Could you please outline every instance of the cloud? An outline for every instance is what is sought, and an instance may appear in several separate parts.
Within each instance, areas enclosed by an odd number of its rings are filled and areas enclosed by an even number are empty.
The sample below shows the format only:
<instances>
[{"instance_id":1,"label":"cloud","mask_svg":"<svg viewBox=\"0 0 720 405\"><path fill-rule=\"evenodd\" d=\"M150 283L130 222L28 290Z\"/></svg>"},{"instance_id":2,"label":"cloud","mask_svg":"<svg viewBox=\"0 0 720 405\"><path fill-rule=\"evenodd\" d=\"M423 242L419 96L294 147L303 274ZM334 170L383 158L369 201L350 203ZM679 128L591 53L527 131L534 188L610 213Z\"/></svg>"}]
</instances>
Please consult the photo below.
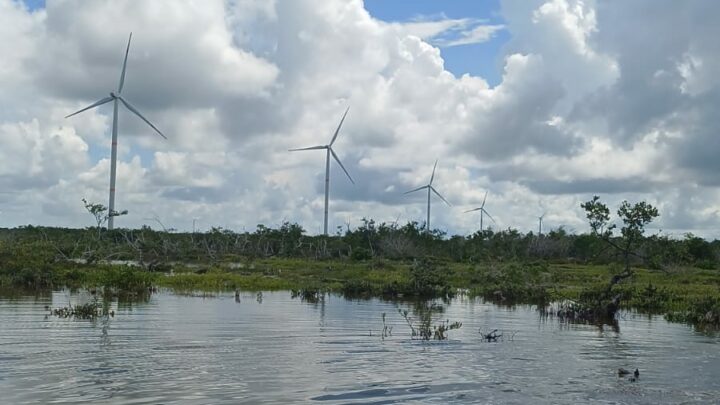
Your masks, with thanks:
<instances>
[{"instance_id":1,"label":"cloud","mask_svg":"<svg viewBox=\"0 0 720 405\"><path fill-rule=\"evenodd\" d=\"M646 199L662 208L658 227L675 234L690 231L709 237L717 234L718 114L720 100L718 27L712 19L716 6L692 2L659 6L655 1L607 2L568 0L501 1L498 24L470 18L451 19L441 16L403 23L379 21L366 12L361 0L227 1L160 1L156 2L49 0L46 8L31 12L14 0L0 0L0 140L0 225L38 224L85 226L90 219L79 202L82 197L103 203L107 198L111 110L107 106L66 119L62 117L116 89L128 32L133 31L124 95L170 138L165 142L136 117L121 109L117 206L132 213L117 220L119 226L138 226L156 215L169 227L189 229L195 217L205 225L251 230L257 224L296 221L315 233L322 225L324 163L322 153L289 153L286 149L328 143L346 106L351 109L334 148L357 183L353 187L333 163L331 178L331 228L368 217L386 221L425 220L424 197L401 194L427 182L434 160L439 159L436 187L455 207L433 203L433 224L451 232L470 233L477 229L476 219L462 211L477 204L489 189L487 208L502 228L535 229L540 212L549 211L545 225L586 229L578 204L598 192L612 205L624 199ZM501 29L509 38L498 56L504 75L494 88L481 77L447 72L440 48L492 40Z\"/></svg>"},{"instance_id":2,"label":"cloud","mask_svg":"<svg viewBox=\"0 0 720 405\"><path fill-rule=\"evenodd\" d=\"M505 28L503 24L487 24L484 20L469 18L451 19L441 15L437 18L427 17L417 17L410 22L396 23L392 25L403 35L413 35L425 40L434 45L441 47L448 47L481 43L489 41L495 36L497 32Z\"/></svg>"}]
</instances>

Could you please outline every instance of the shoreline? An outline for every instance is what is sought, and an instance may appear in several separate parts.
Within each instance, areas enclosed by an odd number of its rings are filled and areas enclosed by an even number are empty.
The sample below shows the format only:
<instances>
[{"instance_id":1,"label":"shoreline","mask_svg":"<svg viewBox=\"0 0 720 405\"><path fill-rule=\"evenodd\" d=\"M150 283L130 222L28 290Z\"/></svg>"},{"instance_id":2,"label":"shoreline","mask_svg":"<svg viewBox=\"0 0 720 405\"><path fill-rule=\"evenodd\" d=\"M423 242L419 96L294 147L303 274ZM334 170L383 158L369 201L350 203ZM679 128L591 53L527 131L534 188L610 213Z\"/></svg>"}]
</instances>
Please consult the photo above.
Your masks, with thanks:
<instances>
[{"instance_id":1,"label":"shoreline","mask_svg":"<svg viewBox=\"0 0 720 405\"><path fill-rule=\"evenodd\" d=\"M122 294L134 294L156 288L167 288L175 292L203 291L208 292L234 291L274 291L283 290L316 294L320 292L336 293L351 298L426 299L451 297L461 291L471 297L480 297L490 302L501 304L531 304L540 305L559 302L578 302L586 291L603 287L616 269L615 265L590 265L538 262L495 262L471 264L449 262L440 260L400 261L377 259L360 261L344 260L313 260L278 258L235 260L213 264L193 263L175 263L157 268L165 271L149 271L140 267L115 264L83 264L76 261L60 261L36 270L24 269L18 272L0 271L0 288L22 287L37 290L52 288L102 288ZM685 267L680 267L667 271L634 268L634 275L616 287L625 296L620 309L647 314L664 314L667 320L702 326L720 326L717 321L720 310L720 274L716 271Z\"/></svg>"}]
</instances>

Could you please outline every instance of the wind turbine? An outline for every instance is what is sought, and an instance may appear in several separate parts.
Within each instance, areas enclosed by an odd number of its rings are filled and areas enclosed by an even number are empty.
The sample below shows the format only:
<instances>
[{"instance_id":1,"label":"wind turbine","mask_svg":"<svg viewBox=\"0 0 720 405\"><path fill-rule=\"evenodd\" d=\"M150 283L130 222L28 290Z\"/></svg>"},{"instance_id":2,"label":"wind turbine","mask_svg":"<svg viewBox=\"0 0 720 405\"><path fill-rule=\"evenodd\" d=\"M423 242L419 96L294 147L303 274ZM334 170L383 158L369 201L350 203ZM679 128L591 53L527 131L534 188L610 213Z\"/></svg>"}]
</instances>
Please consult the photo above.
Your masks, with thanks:
<instances>
[{"instance_id":1,"label":"wind turbine","mask_svg":"<svg viewBox=\"0 0 720 405\"><path fill-rule=\"evenodd\" d=\"M538 217L539 223L539 230L538 235L541 236L542 234L542 223L543 219L546 214L546 212L545 212L540 216Z\"/></svg>"},{"instance_id":2,"label":"wind turbine","mask_svg":"<svg viewBox=\"0 0 720 405\"><path fill-rule=\"evenodd\" d=\"M329 144L325 145L315 146L305 148L289 149L289 151L319 150L326 149L326 162L325 185L324 223L324 235L328 236L328 211L329 193L330 171L330 156L332 156L348 177L353 185L354 181L345 168L332 148L332 146L336 140L345 118L349 110L349 106L348 106Z\"/></svg>"},{"instance_id":3,"label":"wind turbine","mask_svg":"<svg viewBox=\"0 0 720 405\"><path fill-rule=\"evenodd\" d=\"M406 192L403 194L409 194L427 188L427 211L426 232L429 233L431 228L430 227L430 219L431 203L430 205L431 197L431 192L433 192L449 206L451 205L432 185L438 160L436 160L429 183L428 184Z\"/></svg>"},{"instance_id":4,"label":"wind turbine","mask_svg":"<svg viewBox=\"0 0 720 405\"><path fill-rule=\"evenodd\" d=\"M495 223L496 223L493 217L486 211L484 207L485 205L488 192L486 190L481 206L476 208L465 211L465 213L479 211L481 212L480 221L480 231L482 232L484 228L483 227L483 219L484 215L486 215Z\"/></svg>"},{"instance_id":5,"label":"wind turbine","mask_svg":"<svg viewBox=\"0 0 720 405\"><path fill-rule=\"evenodd\" d=\"M85 111L113 101L113 117L112 132L111 155L110 182L108 216L108 230L113 230L113 220L117 213L114 208L115 206L115 194L117 151L118 125L118 100L129 110L135 114L165 139L167 139L165 135L148 120L134 107L125 99L121 95L124 83L128 55L132 34L130 34L122 67L117 93L110 92L109 96L102 99L88 106L65 117L65 119Z\"/></svg>"}]
</instances>

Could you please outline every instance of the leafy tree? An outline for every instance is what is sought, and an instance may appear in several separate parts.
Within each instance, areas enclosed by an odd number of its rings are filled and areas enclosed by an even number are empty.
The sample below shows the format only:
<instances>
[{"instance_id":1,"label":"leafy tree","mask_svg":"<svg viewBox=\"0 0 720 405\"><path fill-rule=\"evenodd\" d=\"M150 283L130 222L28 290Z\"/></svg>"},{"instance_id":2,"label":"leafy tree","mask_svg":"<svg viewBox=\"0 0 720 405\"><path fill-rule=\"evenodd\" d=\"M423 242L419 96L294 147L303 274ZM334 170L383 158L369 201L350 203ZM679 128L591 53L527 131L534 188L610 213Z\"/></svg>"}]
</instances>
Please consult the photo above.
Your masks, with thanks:
<instances>
[{"instance_id":1,"label":"leafy tree","mask_svg":"<svg viewBox=\"0 0 720 405\"><path fill-rule=\"evenodd\" d=\"M125 210L119 212L115 210L108 212L108 208L102 204L89 202L84 198L82 200L87 211L92 214L95 219L97 225L96 226L98 233L98 237L100 236L100 232L103 225L108 221L110 217L114 217L118 216L127 215L129 211Z\"/></svg>"},{"instance_id":2,"label":"leafy tree","mask_svg":"<svg viewBox=\"0 0 720 405\"><path fill-rule=\"evenodd\" d=\"M606 316L613 319L623 294L613 294L613 287L624 279L633 275L630 264L630 256L637 255L635 251L644 234L645 226L652 222L659 214L657 209L648 203L643 201L632 205L626 201L622 202L617 212L617 216L622 220L623 224L620 230L621 235L620 239L613 239L612 231L617 225L609 224L610 216L610 211L606 205L600 201L599 196L594 196L592 200L586 202L580 205L585 211L591 227L591 231L593 235L600 238L622 255L624 263L624 270L620 273L613 275L607 288L602 291L586 291L584 295L595 302L590 311L595 316Z\"/></svg>"}]
</instances>

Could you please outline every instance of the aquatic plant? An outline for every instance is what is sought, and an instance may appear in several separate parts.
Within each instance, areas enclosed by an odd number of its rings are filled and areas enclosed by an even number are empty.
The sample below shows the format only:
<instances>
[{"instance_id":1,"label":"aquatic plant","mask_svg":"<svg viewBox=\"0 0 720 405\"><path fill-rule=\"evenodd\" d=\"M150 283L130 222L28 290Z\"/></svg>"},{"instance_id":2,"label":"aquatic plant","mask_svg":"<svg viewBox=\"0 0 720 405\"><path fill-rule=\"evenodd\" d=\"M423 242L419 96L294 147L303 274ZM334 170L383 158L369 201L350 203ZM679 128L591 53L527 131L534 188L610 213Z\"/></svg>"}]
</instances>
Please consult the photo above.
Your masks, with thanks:
<instances>
[{"instance_id":1,"label":"aquatic plant","mask_svg":"<svg viewBox=\"0 0 720 405\"><path fill-rule=\"evenodd\" d=\"M451 330L458 329L462 326L461 322L451 322L446 319L437 324L433 324L433 312L442 311L441 307L430 305L423 303L415 307L416 314L419 318L417 322L410 314L408 310L398 308L398 312L403 318L410 329L411 333L411 339L430 340L447 340L447 332Z\"/></svg>"},{"instance_id":2,"label":"aquatic plant","mask_svg":"<svg viewBox=\"0 0 720 405\"><path fill-rule=\"evenodd\" d=\"M51 314L60 318L90 319L94 319L105 316L114 317L114 311L109 308L109 305L103 303L94 295L94 299L90 302L73 306L74 305L69 305L66 307L55 308L50 310Z\"/></svg>"},{"instance_id":3,"label":"aquatic plant","mask_svg":"<svg viewBox=\"0 0 720 405\"><path fill-rule=\"evenodd\" d=\"M316 287L305 287L307 288L295 289L291 290L291 298L294 299L299 297L303 302L313 303L317 303L325 299L325 293Z\"/></svg>"},{"instance_id":4,"label":"aquatic plant","mask_svg":"<svg viewBox=\"0 0 720 405\"><path fill-rule=\"evenodd\" d=\"M392 335L392 326L388 326L386 323L386 314L384 311L382 314L382 319L383 327L381 333L381 339L384 340L388 337Z\"/></svg>"}]
</instances>

